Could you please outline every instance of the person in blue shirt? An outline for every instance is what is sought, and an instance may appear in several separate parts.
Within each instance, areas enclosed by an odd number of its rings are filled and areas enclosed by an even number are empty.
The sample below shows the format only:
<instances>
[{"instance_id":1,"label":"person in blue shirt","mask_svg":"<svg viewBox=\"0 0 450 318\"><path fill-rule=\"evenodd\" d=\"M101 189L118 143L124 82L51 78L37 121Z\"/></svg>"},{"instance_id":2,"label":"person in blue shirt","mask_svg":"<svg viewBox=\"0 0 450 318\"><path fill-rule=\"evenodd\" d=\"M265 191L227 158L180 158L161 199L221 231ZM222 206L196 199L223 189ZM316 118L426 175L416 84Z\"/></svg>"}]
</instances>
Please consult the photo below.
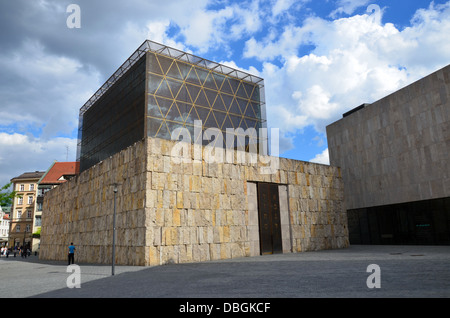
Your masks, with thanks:
<instances>
[{"instance_id":1,"label":"person in blue shirt","mask_svg":"<svg viewBox=\"0 0 450 318\"><path fill-rule=\"evenodd\" d=\"M70 263L74 264L74 253L76 249L72 242L71 241L69 248L68 246L69 251L68 256L68 265L72 264Z\"/></svg>"}]
</instances>

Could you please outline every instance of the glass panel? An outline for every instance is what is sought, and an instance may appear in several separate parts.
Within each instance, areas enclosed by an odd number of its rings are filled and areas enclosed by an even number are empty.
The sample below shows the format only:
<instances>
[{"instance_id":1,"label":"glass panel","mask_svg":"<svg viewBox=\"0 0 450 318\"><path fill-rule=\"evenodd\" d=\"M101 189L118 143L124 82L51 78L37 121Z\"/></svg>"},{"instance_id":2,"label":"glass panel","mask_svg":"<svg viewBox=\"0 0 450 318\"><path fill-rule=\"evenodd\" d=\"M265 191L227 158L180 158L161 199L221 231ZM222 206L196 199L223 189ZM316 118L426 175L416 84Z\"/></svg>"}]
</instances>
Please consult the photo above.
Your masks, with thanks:
<instances>
[{"instance_id":1,"label":"glass panel","mask_svg":"<svg viewBox=\"0 0 450 318\"><path fill-rule=\"evenodd\" d=\"M225 76L215 73L210 73L213 74L214 79L219 90L220 90L225 79Z\"/></svg>"},{"instance_id":2,"label":"glass panel","mask_svg":"<svg viewBox=\"0 0 450 318\"><path fill-rule=\"evenodd\" d=\"M178 61L177 64L178 64L178 68L182 77L183 81L187 77L192 67L191 65Z\"/></svg>"},{"instance_id":3,"label":"glass panel","mask_svg":"<svg viewBox=\"0 0 450 318\"><path fill-rule=\"evenodd\" d=\"M256 101L260 101L260 91L259 86L255 86L255 88L253 90L251 97L252 100Z\"/></svg>"},{"instance_id":4,"label":"glass panel","mask_svg":"<svg viewBox=\"0 0 450 318\"><path fill-rule=\"evenodd\" d=\"M196 100L199 93L201 89L200 87L196 86L186 83L186 87L188 91L190 96L193 103L195 103Z\"/></svg>"},{"instance_id":5,"label":"glass panel","mask_svg":"<svg viewBox=\"0 0 450 318\"><path fill-rule=\"evenodd\" d=\"M159 107L154 96L150 95L149 94L148 98L147 115L150 116L160 118L164 116L162 115Z\"/></svg>"},{"instance_id":6,"label":"glass panel","mask_svg":"<svg viewBox=\"0 0 450 318\"><path fill-rule=\"evenodd\" d=\"M218 128L218 126L212 111L211 111L207 119L204 123L204 126L210 128L215 127L213 128Z\"/></svg>"},{"instance_id":7,"label":"glass panel","mask_svg":"<svg viewBox=\"0 0 450 318\"><path fill-rule=\"evenodd\" d=\"M201 107L196 107L196 110L199 117L199 119L203 121L203 125L205 123L208 115L210 111L211 110Z\"/></svg>"},{"instance_id":8,"label":"glass panel","mask_svg":"<svg viewBox=\"0 0 450 318\"><path fill-rule=\"evenodd\" d=\"M191 101L190 96L186 88L185 84L183 84L179 91L177 97L176 95L176 100L192 103L192 99Z\"/></svg>"},{"instance_id":9,"label":"glass panel","mask_svg":"<svg viewBox=\"0 0 450 318\"><path fill-rule=\"evenodd\" d=\"M221 88L221 91L229 94L234 95L234 93L231 88L229 82L227 78L225 78Z\"/></svg>"},{"instance_id":10,"label":"glass panel","mask_svg":"<svg viewBox=\"0 0 450 318\"><path fill-rule=\"evenodd\" d=\"M241 97L247 99L248 97L246 93L242 84L241 82L240 84L237 91L236 95Z\"/></svg>"},{"instance_id":11,"label":"glass panel","mask_svg":"<svg viewBox=\"0 0 450 318\"><path fill-rule=\"evenodd\" d=\"M157 103L160 109L160 111L163 117L165 117L169 110L172 104L172 100L162 98L158 97L156 97Z\"/></svg>"},{"instance_id":12,"label":"glass panel","mask_svg":"<svg viewBox=\"0 0 450 318\"><path fill-rule=\"evenodd\" d=\"M231 105L230 109L229 107L229 112L232 113L238 114L240 115L241 113L239 107L235 98L233 98Z\"/></svg>"},{"instance_id":13,"label":"glass panel","mask_svg":"<svg viewBox=\"0 0 450 318\"><path fill-rule=\"evenodd\" d=\"M253 110L253 111L255 114L256 118L261 119L261 105L259 103L251 102L251 106Z\"/></svg>"},{"instance_id":14,"label":"glass panel","mask_svg":"<svg viewBox=\"0 0 450 318\"><path fill-rule=\"evenodd\" d=\"M164 78L155 74L148 74L148 93L153 94L154 94L160 85L160 84L162 80Z\"/></svg>"},{"instance_id":15,"label":"glass panel","mask_svg":"<svg viewBox=\"0 0 450 318\"><path fill-rule=\"evenodd\" d=\"M208 76L208 71L206 71L200 68L196 67L195 70L199 79L202 84L203 86Z\"/></svg>"},{"instance_id":16,"label":"glass panel","mask_svg":"<svg viewBox=\"0 0 450 318\"><path fill-rule=\"evenodd\" d=\"M255 85L251 85L251 84L245 82L241 82L241 86L242 84L246 92L246 95L250 98L252 96L254 88L255 88Z\"/></svg>"},{"instance_id":17,"label":"glass panel","mask_svg":"<svg viewBox=\"0 0 450 318\"><path fill-rule=\"evenodd\" d=\"M184 122L186 120L192 107L192 105L181 102L176 102L177 105Z\"/></svg>"},{"instance_id":18,"label":"glass panel","mask_svg":"<svg viewBox=\"0 0 450 318\"><path fill-rule=\"evenodd\" d=\"M253 111L252 106L250 102L248 102L246 106L245 115L245 116L249 117L256 118L256 116Z\"/></svg>"},{"instance_id":19,"label":"glass panel","mask_svg":"<svg viewBox=\"0 0 450 318\"><path fill-rule=\"evenodd\" d=\"M239 83L240 82L236 80L231 78L228 78L228 81L233 92L233 94L236 94L237 92L238 87Z\"/></svg>"},{"instance_id":20,"label":"glass panel","mask_svg":"<svg viewBox=\"0 0 450 318\"><path fill-rule=\"evenodd\" d=\"M159 65L159 63L154 53L148 53L149 67L149 71L154 73L163 74Z\"/></svg>"},{"instance_id":21,"label":"glass panel","mask_svg":"<svg viewBox=\"0 0 450 318\"><path fill-rule=\"evenodd\" d=\"M224 103L224 105L227 111L228 110L229 110L231 106L233 99L234 98L230 95L226 94L220 94L220 96L221 96Z\"/></svg>"},{"instance_id":22,"label":"glass panel","mask_svg":"<svg viewBox=\"0 0 450 318\"><path fill-rule=\"evenodd\" d=\"M192 107L187 117L185 118L185 122L193 125L195 120L200 120L200 119L196 111L195 107Z\"/></svg>"},{"instance_id":23,"label":"glass panel","mask_svg":"<svg viewBox=\"0 0 450 318\"><path fill-rule=\"evenodd\" d=\"M167 78L167 82L170 89L173 97L176 97L183 83L178 81Z\"/></svg>"},{"instance_id":24,"label":"glass panel","mask_svg":"<svg viewBox=\"0 0 450 318\"><path fill-rule=\"evenodd\" d=\"M161 84L156 92L156 96L157 95L169 98L173 98L173 97L170 90L168 85L166 81L167 80L163 80Z\"/></svg>"},{"instance_id":25,"label":"glass panel","mask_svg":"<svg viewBox=\"0 0 450 318\"><path fill-rule=\"evenodd\" d=\"M221 94L218 94L218 95L213 106L213 109L225 111L228 110L225 107L224 101L223 100Z\"/></svg>"},{"instance_id":26,"label":"glass panel","mask_svg":"<svg viewBox=\"0 0 450 318\"><path fill-rule=\"evenodd\" d=\"M204 82L203 86L211 89L216 90L218 90L217 89L213 76L212 72L209 72L209 73L205 81Z\"/></svg>"},{"instance_id":27,"label":"glass panel","mask_svg":"<svg viewBox=\"0 0 450 318\"><path fill-rule=\"evenodd\" d=\"M230 115L230 118L233 124L233 126L235 129L239 127L241 121L241 117L236 116L232 115Z\"/></svg>"},{"instance_id":28,"label":"glass panel","mask_svg":"<svg viewBox=\"0 0 450 318\"><path fill-rule=\"evenodd\" d=\"M180 74L176 60L171 66L168 72L167 71L167 76L177 79L183 80L183 76Z\"/></svg>"},{"instance_id":29,"label":"glass panel","mask_svg":"<svg viewBox=\"0 0 450 318\"><path fill-rule=\"evenodd\" d=\"M159 130L156 136L158 138L167 139L165 140L170 140L171 138L171 136L167 127L165 121L163 121Z\"/></svg>"},{"instance_id":30,"label":"glass panel","mask_svg":"<svg viewBox=\"0 0 450 318\"><path fill-rule=\"evenodd\" d=\"M226 113L221 112L217 111L215 111L213 112L217 122L219 130L220 128L221 130L226 117Z\"/></svg>"},{"instance_id":31,"label":"glass panel","mask_svg":"<svg viewBox=\"0 0 450 318\"><path fill-rule=\"evenodd\" d=\"M191 139L191 142L193 142L194 138L194 126L192 125L186 124L184 127L189 131Z\"/></svg>"},{"instance_id":32,"label":"glass panel","mask_svg":"<svg viewBox=\"0 0 450 318\"><path fill-rule=\"evenodd\" d=\"M205 93L202 88L195 102L196 105L198 105L206 107L210 107L210 106L206 97Z\"/></svg>"},{"instance_id":33,"label":"glass panel","mask_svg":"<svg viewBox=\"0 0 450 318\"><path fill-rule=\"evenodd\" d=\"M204 89L205 93L208 100L208 105L212 107L216 99L217 95L217 91L213 91L208 89Z\"/></svg>"},{"instance_id":34,"label":"glass panel","mask_svg":"<svg viewBox=\"0 0 450 318\"><path fill-rule=\"evenodd\" d=\"M166 116L166 119L169 120L181 122L183 121L179 111L177 105L174 103L168 112Z\"/></svg>"},{"instance_id":35,"label":"glass panel","mask_svg":"<svg viewBox=\"0 0 450 318\"><path fill-rule=\"evenodd\" d=\"M240 112L240 114L244 114L245 110L247 106L247 100L239 99L241 98L236 98L236 100L237 100Z\"/></svg>"},{"instance_id":36,"label":"glass panel","mask_svg":"<svg viewBox=\"0 0 450 318\"><path fill-rule=\"evenodd\" d=\"M150 137L155 137L163 121L158 119L151 118L147 118L147 135Z\"/></svg>"},{"instance_id":37,"label":"glass panel","mask_svg":"<svg viewBox=\"0 0 450 318\"><path fill-rule=\"evenodd\" d=\"M244 118L243 121L247 127L243 127L244 129L251 128L255 128L256 130L257 121L252 119Z\"/></svg>"},{"instance_id":38,"label":"glass panel","mask_svg":"<svg viewBox=\"0 0 450 318\"><path fill-rule=\"evenodd\" d=\"M160 55L158 55L157 58L161 67L163 74L167 74L168 71L170 67L174 60L170 58Z\"/></svg>"},{"instance_id":39,"label":"glass panel","mask_svg":"<svg viewBox=\"0 0 450 318\"><path fill-rule=\"evenodd\" d=\"M200 86L201 84L199 80L195 71L194 67L191 67L191 68L185 80L188 82L195 84Z\"/></svg>"},{"instance_id":40,"label":"glass panel","mask_svg":"<svg viewBox=\"0 0 450 318\"><path fill-rule=\"evenodd\" d=\"M226 131L227 128L231 128L234 129L233 125L229 117L229 115L227 115L225 120L222 126L222 130L225 131Z\"/></svg>"},{"instance_id":41,"label":"glass panel","mask_svg":"<svg viewBox=\"0 0 450 318\"><path fill-rule=\"evenodd\" d=\"M181 123L166 121L167 126L170 133L170 139L177 140L178 140L178 138L179 134L175 134L174 132L176 128L183 127L183 125Z\"/></svg>"},{"instance_id":42,"label":"glass panel","mask_svg":"<svg viewBox=\"0 0 450 318\"><path fill-rule=\"evenodd\" d=\"M144 55L107 89L106 88L102 94L92 105L81 114L82 118L81 137L79 156L80 164L80 170L83 171L102 160L116 153L144 137L145 115L148 106L145 101L146 83L146 59Z\"/></svg>"}]
</instances>

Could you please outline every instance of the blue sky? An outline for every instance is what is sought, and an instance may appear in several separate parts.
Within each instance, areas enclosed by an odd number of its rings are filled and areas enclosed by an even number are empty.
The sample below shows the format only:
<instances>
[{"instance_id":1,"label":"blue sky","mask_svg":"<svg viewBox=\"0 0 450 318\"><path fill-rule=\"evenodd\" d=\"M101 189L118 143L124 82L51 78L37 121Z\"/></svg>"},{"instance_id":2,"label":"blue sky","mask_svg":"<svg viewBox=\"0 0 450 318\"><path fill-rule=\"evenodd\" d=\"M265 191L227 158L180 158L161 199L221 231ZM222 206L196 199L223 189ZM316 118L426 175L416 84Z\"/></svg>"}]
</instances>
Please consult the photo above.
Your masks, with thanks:
<instances>
[{"instance_id":1,"label":"blue sky","mask_svg":"<svg viewBox=\"0 0 450 318\"><path fill-rule=\"evenodd\" d=\"M253 73L265 79L265 93L269 128L280 128L280 156L301 160L328 163L325 127L340 118L343 113L363 103L375 101L449 64L450 60L450 2L421 0L399 1L336 0L322 1L301 0L193 1L167 1L45 0L0 0L0 178L0 185L25 171L46 170L53 161L75 160L79 108L134 51L144 40L148 39ZM81 28L68 28L66 21L70 14L65 10L72 2L80 6Z\"/></svg>"}]
</instances>

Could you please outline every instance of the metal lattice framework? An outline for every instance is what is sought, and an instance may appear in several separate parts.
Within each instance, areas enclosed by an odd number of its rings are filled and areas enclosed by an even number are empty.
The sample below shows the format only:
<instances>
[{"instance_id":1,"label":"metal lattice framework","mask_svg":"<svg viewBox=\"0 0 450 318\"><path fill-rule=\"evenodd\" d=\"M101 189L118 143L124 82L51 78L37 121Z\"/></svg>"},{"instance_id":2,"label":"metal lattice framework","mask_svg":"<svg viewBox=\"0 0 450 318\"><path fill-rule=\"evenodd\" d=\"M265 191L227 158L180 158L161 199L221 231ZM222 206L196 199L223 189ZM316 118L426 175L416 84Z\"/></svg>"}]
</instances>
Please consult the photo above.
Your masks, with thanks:
<instances>
[{"instance_id":1,"label":"metal lattice framework","mask_svg":"<svg viewBox=\"0 0 450 318\"><path fill-rule=\"evenodd\" d=\"M250 144L256 144L260 139L255 131L266 126L264 91L264 79L247 73L152 41L146 40L110 77L80 109L79 118L77 161L82 162L82 170L120 150L145 136L157 138L171 139L173 131L181 126L192 132L195 120L202 120L202 129L216 128L224 132L229 128L233 128L248 139L238 139L239 145L248 148Z\"/></svg>"},{"instance_id":2,"label":"metal lattice framework","mask_svg":"<svg viewBox=\"0 0 450 318\"><path fill-rule=\"evenodd\" d=\"M94 94L80 109L80 117L120 78L144 55L149 51L164 55L182 61L208 69L229 76L252 83L257 84L263 87L265 81L261 78L247 73L224 65L219 63L208 60L191 54L147 39L116 71Z\"/></svg>"}]
</instances>

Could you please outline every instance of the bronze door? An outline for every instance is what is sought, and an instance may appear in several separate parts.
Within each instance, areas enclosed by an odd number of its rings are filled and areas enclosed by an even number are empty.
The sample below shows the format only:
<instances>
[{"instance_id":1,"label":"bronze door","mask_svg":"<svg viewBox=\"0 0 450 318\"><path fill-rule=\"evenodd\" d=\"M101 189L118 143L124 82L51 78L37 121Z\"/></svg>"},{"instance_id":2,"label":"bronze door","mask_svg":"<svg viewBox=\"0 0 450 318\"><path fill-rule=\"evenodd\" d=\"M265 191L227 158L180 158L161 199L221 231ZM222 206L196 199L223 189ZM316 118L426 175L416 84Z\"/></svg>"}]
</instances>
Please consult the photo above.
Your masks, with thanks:
<instances>
[{"instance_id":1,"label":"bronze door","mask_svg":"<svg viewBox=\"0 0 450 318\"><path fill-rule=\"evenodd\" d=\"M278 185L269 183L258 183L258 199L259 221L260 243L260 250L262 255L263 254L282 253L281 228L280 218L279 201Z\"/></svg>"}]
</instances>

